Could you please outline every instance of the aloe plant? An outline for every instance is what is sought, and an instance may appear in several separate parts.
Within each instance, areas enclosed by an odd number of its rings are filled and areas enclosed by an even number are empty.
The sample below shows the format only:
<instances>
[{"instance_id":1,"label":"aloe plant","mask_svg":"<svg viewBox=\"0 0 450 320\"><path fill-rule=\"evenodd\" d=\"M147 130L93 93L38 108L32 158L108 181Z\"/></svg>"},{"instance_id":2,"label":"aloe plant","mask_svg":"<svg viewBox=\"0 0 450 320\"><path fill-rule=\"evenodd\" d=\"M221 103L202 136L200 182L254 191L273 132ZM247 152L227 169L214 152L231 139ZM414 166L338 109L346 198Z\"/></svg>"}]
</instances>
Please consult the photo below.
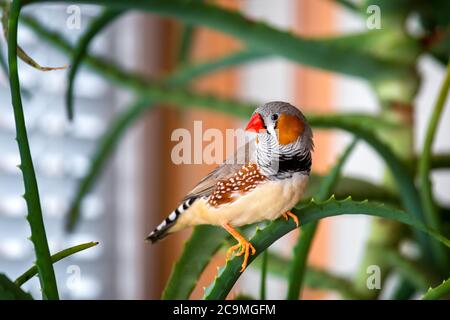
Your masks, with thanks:
<instances>
[{"instance_id":1,"label":"aloe plant","mask_svg":"<svg viewBox=\"0 0 450 320\"><path fill-rule=\"evenodd\" d=\"M434 288L430 288L427 292L422 298L424 300L435 300L440 299L444 297L450 293L450 279L448 279L444 281L440 285Z\"/></svg>"},{"instance_id":2,"label":"aloe plant","mask_svg":"<svg viewBox=\"0 0 450 320\"><path fill-rule=\"evenodd\" d=\"M33 243L36 255L36 265L39 271L39 278L44 299L57 299L59 298L53 266L50 260L50 254L43 220L38 188L26 130L21 98L17 66L17 30L20 7L19 2L13 2L8 22L8 57L12 104L13 104L14 115L16 126L16 138L19 148L20 157L21 161L20 168L23 174L23 178L25 189L24 198L27 204L28 213L27 217L31 230L31 235L30 239Z\"/></svg>"},{"instance_id":3,"label":"aloe plant","mask_svg":"<svg viewBox=\"0 0 450 320\"><path fill-rule=\"evenodd\" d=\"M0 300L32 300L32 296L28 293L25 292L21 289L13 282L7 277L3 274L0 274Z\"/></svg>"},{"instance_id":4,"label":"aloe plant","mask_svg":"<svg viewBox=\"0 0 450 320\"><path fill-rule=\"evenodd\" d=\"M200 94L189 86L191 79L273 55L312 67L359 77L368 81L379 102L379 115L349 114L306 115L314 128L344 130L370 145L386 164L386 176L383 186L350 177L339 177L350 148L326 176L311 176L310 191L294 210L302 224L302 232L291 259L281 258L268 250L271 244L295 228L293 222L275 221L263 227L259 226L251 240L257 250L257 255L250 258L251 266L261 269L261 299L265 298L267 291L266 278L268 274L280 276L288 283L287 298L297 300L304 285L336 291L348 299L377 299L379 292L366 289L366 267L377 263L383 270L383 280L393 273L401 276L392 298L409 298L416 292L424 293L427 287L435 287L424 294L423 299L438 299L448 296L450 289L449 278L449 243L448 208L440 207L434 196L430 176L433 169L449 170L450 155L432 154L432 145L450 86L450 65L434 107L420 156L415 154L413 148L414 123L411 119L414 111L414 99L422 82L417 70L418 60L422 54L428 54L445 65L450 53L449 31L450 11L445 2L427 1L406 3L402 0L350 1L335 1L363 17L368 4L380 5L383 13L383 29L332 37L304 38L248 18L239 12L227 10L209 2L178 0L74 0L70 3L87 3L105 6L105 10L91 25L74 47L58 33L45 28L36 20L20 14L21 6L61 0L13 0L0 2L8 46L8 66L2 64L3 71L9 74L28 213L37 264L14 282L0 275L0 296L4 293L12 298L32 298L18 287L31 276L38 273L44 298L57 299L58 293L52 265L58 260L88 245L50 256L40 206L39 193L29 146L23 113L19 80L17 73L17 56L28 59L38 70L40 65L22 51L17 43L17 27L19 18L43 41L65 53L72 59L66 103L69 117L73 116L73 84L79 65L84 64L112 83L130 90L136 95L135 103L118 116L101 141L88 174L81 182L68 214L68 228L75 228L80 218L79 209L81 201L97 180L115 146L129 127L157 102L169 103L180 108L201 107L241 117L248 117L257 103ZM178 57L179 63L171 74L162 78L149 79L139 74L125 71L113 63L88 53L89 42L107 26L129 10L141 10L176 19L185 24ZM365 253L357 272L352 278L343 278L309 266L307 260L309 245L314 237L317 222L321 219L342 214L363 214L375 216ZM194 230L172 272L162 296L166 299L187 299L210 260L229 240L225 232L212 226L199 226ZM196 26L206 26L228 34L240 40L246 46L243 50L218 59L194 64L189 61L189 47ZM239 258L232 258L220 271L205 293L204 299L225 299L239 276ZM413 259L403 255L398 248L405 239L413 240L420 250L420 257ZM423 31L420 35L409 34L405 26L407 17L416 15ZM288 271L279 267L281 263L289 265Z\"/></svg>"}]
</instances>

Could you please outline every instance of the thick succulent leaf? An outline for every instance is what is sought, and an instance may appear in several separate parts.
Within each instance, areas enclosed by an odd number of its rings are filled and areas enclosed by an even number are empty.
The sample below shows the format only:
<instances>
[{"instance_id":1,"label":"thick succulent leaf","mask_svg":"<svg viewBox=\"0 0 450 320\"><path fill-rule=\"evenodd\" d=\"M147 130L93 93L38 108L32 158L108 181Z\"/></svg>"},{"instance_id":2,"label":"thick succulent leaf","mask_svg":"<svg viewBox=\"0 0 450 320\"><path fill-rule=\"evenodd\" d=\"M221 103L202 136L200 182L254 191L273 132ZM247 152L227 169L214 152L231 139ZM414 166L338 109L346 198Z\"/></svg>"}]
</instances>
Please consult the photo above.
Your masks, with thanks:
<instances>
[{"instance_id":1,"label":"thick succulent leaf","mask_svg":"<svg viewBox=\"0 0 450 320\"><path fill-rule=\"evenodd\" d=\"M265 250L262 254L261 272L260 291L260 295L259 299L262 300L266 300L267 274L268 265L268 261L269 255L268 250Z\"/></svg>"},{"instance_id":2,"label":"thick succulent leaf","mask_svg":"<svg viewBox=\"0 0 450 320\"><path fill-rule=\"evenodd\" d=\"M17 36L18 20L20 9L20 1L13 1L9 17L8 40L8 59L10 74L11 99L13 108L16 130L16 140L18 144L21 163L19 168L22 172L25 190L24 197L28 209L27 219L29 223L31 231L30 239L34 247L36 258L36 263L39 273L39 278L44 299L59 299L55 276L49 250L41 207L38 187L29 145L23 110L21 97L17 63Z\"/></svg>"},{"instance_id":3,"label":"thick succulent leaf","mask_svg":"<svg viewBox=\"0 0 450 320\"><path fill-rule=\"evenodd\" d=\"M449 61L446 73L429 122L421 155L418 166L418 173L420 180L420 194L423 206L423 210L425 214L425 218L426 223L436 230L441 232L442 220L436 206L433 196L432 184L430 175L432 148L438 126L447 98L450 87L450 61ZM440 268L446 275L449 265L448 255L440 245L434 244L432 248L434 254L438 260Z\"/></svg>"},{"instance_id":4,"label":"thick succulent leaf","mask_svg":"<svg viewBox=\"0 0 450 320\"><path fill-rule=\"evenodd\" d=\"M188 299L197 282L200 275L209 262L212 257L223 244L228 234L222 229L217 227L204 225L195 227L190 239L186 242L180 258L173 268L171 275L167 283L162 296L163 299Z\"/></svg>"},{"instance_id":5,"label":"thick succulent leaf","mask_svg":"<svg viewBox=\"0 0 450 320\"><path fill-rule=\"evenodd\" d=\"M186 25L182 27L181 38L179 47L178 51L177 60L178 64L183 64L188 62L190 54L192 41L195 35L195 29L193 25L187 24Z\"/></svg>"},{"instance_id":6,"label":"thick succulent leaf","mask_svg":"<svg viewBox=\"0 0 450 320\"><path fill-rule=\"evenodd\" d=\"M444 281L438 286L434 288L430 288L422 298L424 300L437 300L450 295L450 278Z\"/></svg>"},{"instance_id":7,"label":"thick succulent leaf","mask_svg":"<svg viewBox=\"0 0 450 320\"><path fill-rule=\"evenodd\" d=\"M79 41L73 53L72 63L68 73L68 86L66 94L66 104L68 119L73 120L73 95L75 78L81 64L82 59L85 56L90 45L95 36L99 33L112 22L119 17L125 12L125 10L113 9L105 9L100 15L93 20Z\"/></svg>"},{"instance_id":8,"label":"thick succulent leaf","mask_svg":"<svg viewBox=\"0 0 450 320\"><path fill-rule=\"evenodd\" d=\"M450 240L430 229L411 215L399 210L394 209L377 203L370 203L366 201L360 202L353 201L349 198L341 201L336 201L333 197L326 202L318 203L313 201L308 205L304 207L294 209L294 213L296 214L303 225L328 217L346 214L363 214L376 216L394 220L411 226L421 231L429 234L436 240L450 247ZM204 299L225 299L228 294L241 274L240 270L242 257L235 257L226 263L226 264L219 272L216 278L209 288L205 292ZM276 241L292 230L296 227L294 222L290 220L286 221L279 219L269 224L264 230L257 230L255 234L250 240L256 249L256 254L249 258L249 264L257 257L257 255L265 250Z\"/></svg>"},{"instance_id":9,"label":"thick succulent leaf","mask_svg":"<svg viewBox=\"0 0 450 320\"><path fill-rule=\"evenodd\" d=\"M0 300L31 300L33 299L31 295L22 290L19 286L10 280L7 276L2 273L0 273Z\"/></svg>"}]
</instances>

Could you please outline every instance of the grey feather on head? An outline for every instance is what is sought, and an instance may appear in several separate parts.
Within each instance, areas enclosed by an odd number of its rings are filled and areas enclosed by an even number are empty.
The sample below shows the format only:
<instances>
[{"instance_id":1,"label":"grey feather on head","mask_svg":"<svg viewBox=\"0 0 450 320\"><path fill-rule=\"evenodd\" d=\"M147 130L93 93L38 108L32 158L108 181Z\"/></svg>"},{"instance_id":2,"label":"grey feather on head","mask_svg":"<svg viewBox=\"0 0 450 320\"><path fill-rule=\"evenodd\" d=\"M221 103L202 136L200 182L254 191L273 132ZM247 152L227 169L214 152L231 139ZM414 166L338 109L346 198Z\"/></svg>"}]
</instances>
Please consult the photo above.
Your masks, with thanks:
<instances>
[{"instance_id":1,"label":"grey feather on head","mask_svg":"<svg viewBox=\"0 0 450 320\"><path fill-rule=\"evenodd\" d=\"M297 117L303 121L304 125L304 130L303 134L299 137L300 141L299 140L300 144L304 150L313 151L314 146L313 141L313 134L310 126L305 116L299 109L287 102L279 101L272 101L264 104L258 107L254 112L260 114L270 134L270 129L275 128L276 120L271 117L275 114L279 115L283 113L289 115L293 115Z\"/></svg>"}]
</instances>

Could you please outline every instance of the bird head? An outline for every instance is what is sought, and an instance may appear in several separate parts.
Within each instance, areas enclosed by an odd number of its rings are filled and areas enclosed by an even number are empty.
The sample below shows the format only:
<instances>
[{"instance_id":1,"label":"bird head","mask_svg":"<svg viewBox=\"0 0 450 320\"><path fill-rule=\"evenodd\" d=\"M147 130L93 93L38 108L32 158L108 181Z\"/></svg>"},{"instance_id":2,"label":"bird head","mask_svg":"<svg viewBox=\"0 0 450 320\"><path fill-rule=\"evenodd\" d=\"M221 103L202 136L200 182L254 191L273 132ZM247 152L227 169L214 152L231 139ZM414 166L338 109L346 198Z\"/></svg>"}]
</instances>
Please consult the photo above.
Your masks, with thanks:
<instances>
[{"instance_id":1,"label":"bird head","mask_svg":"<svg viewBox=\"0 0 450 320\"><path fill-rule=\"evenodd\" d=\"M274 101L262 105L255 110L246 128L246 131L254 132L258 134L258 141L275 141L281 148L296 147L302 147L310 152L313 148L312 137L312 131L306 119L300 110L286 102Z\"/></svg>"},{"instance_id":2,"label":"bird head","mask_svg":"<svg viewBox=\"0 0 450 320\"><path fill-rule=\"evenodd\" d=\"M245 130L257 133L256 140L256 161L263 173L270 178L284 178L289 177L298 172L309 175L312 161L311 157L311 153L313 149L312 131L306 119L300 110L288 103L284 102L274 101L265 104L257 108L253 114Z\"/></svg>"}]
</instances>

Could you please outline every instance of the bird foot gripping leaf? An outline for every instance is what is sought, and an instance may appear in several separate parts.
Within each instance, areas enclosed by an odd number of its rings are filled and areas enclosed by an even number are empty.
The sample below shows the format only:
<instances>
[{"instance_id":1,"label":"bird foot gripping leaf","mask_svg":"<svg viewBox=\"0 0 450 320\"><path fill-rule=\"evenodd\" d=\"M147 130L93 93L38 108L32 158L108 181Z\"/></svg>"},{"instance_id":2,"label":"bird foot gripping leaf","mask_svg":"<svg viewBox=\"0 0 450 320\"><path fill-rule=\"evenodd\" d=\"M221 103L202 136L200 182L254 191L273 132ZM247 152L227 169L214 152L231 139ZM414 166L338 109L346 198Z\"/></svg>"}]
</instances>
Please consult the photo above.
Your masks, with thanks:
<instances>
[{"instance_id":1,"label":"bird foot gripping leaf","mask_svg":"<svg viewBox=\"0 0 450 320\"><path fill-rule=\"evenodd\" d=\"M245 255L242 263L240 272L244 271L248 263L248 259L251 251L252 256L256 253L256 250L252 244L248 241L238 232L229 224L225 224L224 227L238 242L237 244L229 248L227 252L227 262L231 256L236 250L241 250L234 254L237 256Z\"/></svg>"},{"instance_id":2,"label":"bird foot gripping leaf","mask_svg":"<svg viewBox=\"0 0 450 320\"><path fill-rule=\"evenodd\" d=\"M297 227L299 227L299 220L297 216L293 213L291 211L287 211L287 212L282 214L282 215L286 221L291 217L294 221L295 222Z\"/></svg>"}]
</instances>

